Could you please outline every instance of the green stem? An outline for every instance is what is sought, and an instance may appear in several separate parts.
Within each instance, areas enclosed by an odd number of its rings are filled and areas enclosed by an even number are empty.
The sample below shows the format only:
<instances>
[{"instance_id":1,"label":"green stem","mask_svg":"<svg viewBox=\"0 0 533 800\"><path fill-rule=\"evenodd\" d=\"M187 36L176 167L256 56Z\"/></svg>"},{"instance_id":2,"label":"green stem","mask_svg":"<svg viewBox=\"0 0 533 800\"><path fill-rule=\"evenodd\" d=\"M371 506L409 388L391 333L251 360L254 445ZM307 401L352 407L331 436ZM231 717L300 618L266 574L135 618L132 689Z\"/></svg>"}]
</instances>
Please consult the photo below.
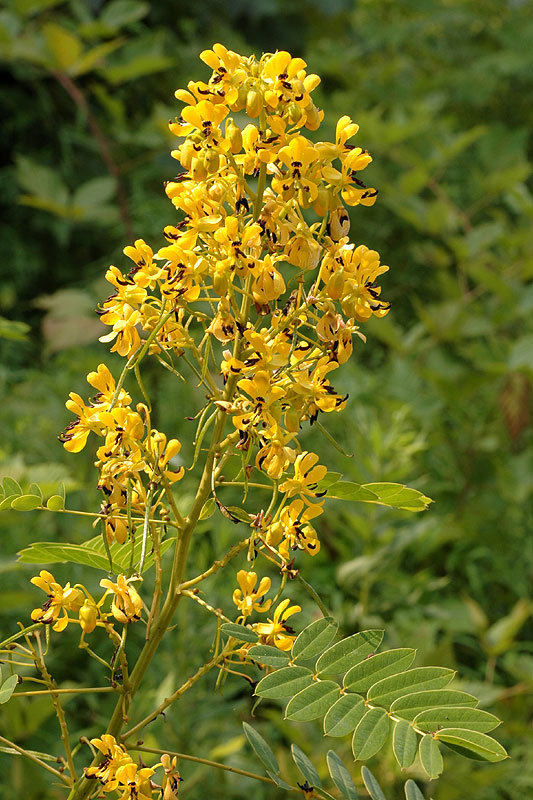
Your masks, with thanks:
<instances>
[{"instance_id":1,"label":"green stem","mask_svg":"<svg viewBox=\"0 0 533 800\"><path fill-rule=\"evenodd\" d=\"M129 749L133 751L144 752L158 754L167 754L170 756L175 756L179 759L186 761L191 761L227 771L255 779L276 786L275 782L270 778L217 762L194 756L182 753L141 746L130 746ZM302 791L300 790L293 789L296 791Z\"/></svg>"},{"instance_id":2,"label":"green stem","mask_svg":"<svg viewBox=\"0 0 533 800\"><path fill-rule=\"evenodd\" d=\"M72 785L70 780L64 775L57 770L47 764L39 758L0 735L0 741L21 755L22 755L37 764L60 780L69 787Z\"/></svg>"}]
</instances>

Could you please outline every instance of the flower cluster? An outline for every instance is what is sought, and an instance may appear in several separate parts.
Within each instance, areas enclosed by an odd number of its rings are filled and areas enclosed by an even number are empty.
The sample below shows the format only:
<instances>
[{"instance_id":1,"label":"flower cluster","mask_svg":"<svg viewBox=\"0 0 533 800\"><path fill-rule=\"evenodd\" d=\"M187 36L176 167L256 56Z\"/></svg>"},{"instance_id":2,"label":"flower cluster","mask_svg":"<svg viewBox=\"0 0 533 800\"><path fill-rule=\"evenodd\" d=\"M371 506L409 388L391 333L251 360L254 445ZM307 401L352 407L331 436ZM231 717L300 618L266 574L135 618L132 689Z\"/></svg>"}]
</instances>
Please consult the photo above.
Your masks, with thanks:
<instances>
[{"instance_id":1,"label":"flower cluster","mask_svg":"<svg viewBox=\"0 0 533 800\"><path fill-rule=\"evenodd\" d=\"M98 624L103 625L112 617L123 625L141 619L143 605L137 590L130 584L139 578L127 578L123 575L119 575L116 582L106 579L100 580L100 587L107 589L98 603L82 584L77 584L72 588L68 582L64 587L56 581L52 573L41 569L39 576L33 577L30 581L45 592L48 598L42 607L34 609L30 617L35 621L50 625L56 631L63 631L69 622L78 621L84 634L91 633ZM108 596L112 596L110 612L104 612L103 606ZM77 619L69 618L69 613L77 615Z\"/></svg>"},{"instance_id":2,"label":"flower cluster","mask_svg":"<svg viewBox=\"0 0 533 800\"><path fill-rule=\"evenodd\" d=\"M228 425L231 432L217 441L210 469L211 493L223 513L225 508L218 497L226 482L246 488L255 469L254 482L273 491L265 512L258 497L252 498L250 553L261 553L286 571L299 550L313 556L321 550L315 521L323 513L322 486L327 471L316 453L302 448L298 433L321 416L344 410L348 398L333 386L334 372L353 355L354 339L365 340L358 327L373 316L384 317L389 309L377 281L387 270L375 249L349 242L350 218L346 207L372 206L378 194L359 177L373 159L365 148L351 143L359 128L347 115L337 121L333 141L322 141L317 133L324 117L312 98L321 78L306 71L306 62L285 52L245 57L217 44L199 56L212 72L206 80L193 81L175 93L183 108L169 128L181 140L171 154L179 164L178 174L165 186L178 217L162 231L167 242L157 250L140 238L123 250L133 265L126 274L113 265L105 274L113 293L99 308L101 322L110 329L100 338L127 361L117 384L103 363L86 379L99 393L87 404L74 392L66 405L77 417L61 438L67 451L81 451L91 431L104 440L97 450L99 485L106 497L101 509L108 541L124 543L130 534L132 512L146 517L145 533L151 535L148 516L164 519L163 495L175 509L171 487L185 472L169 466L181 443L152 428L147 403L132 408L131 395L122 387L129 370L138 377L143 358L151 356L172 373L192 369L207 395L196 435L199 442L215 417L219 433ZM242 569L233 598L244 624L252 612L268 611L270 582ZM288 646L286 619L297 607L282 601L269 622L255 624L260 635L282 649Z\"/></svg>"},{"instance_id":3,"label":"flower cluster","mask_svg":"<svg viewBox=\"0 0 533 800\"><path fill-rule=\"evenodd\" d=\"M80 395L71 392L66 407L78 416L60 437L66 450L76 453L84 448L91 431L105 440L96 452L98 460L96 464L100 474L98 488L102 490L105 498L101 507L108 542L124 543L128 536L128 525L125 516L129 493L130 499L130 508L142 514L146 507L147 490L141 476L146 474L148 481L173 483L183 478L184 468L172 469L168 463L180 452L181 444L177 439L167 440L166 435L151 427L149 409L143 404L138 404L135 411L131 409L132 398L123 388L117 389L114 379L106 365L100 364L95 372L88 373L87 382L99 392L86 405Z\"/></svg>"},{"instance_id":4,"label":"flower cluster","mask_svg":"<svg viewBox=\"0 0 533 800\"><path fill-rule=\"evenodd\" d=\"M101 752L103 759L98 766L86 768L85 772L86 778L99 780L105 793L115 791L121 800L152 800L155 791L164 800L176 800L178 796L178 788L181 778L176 768L176 756L172 759L167 755L163 755L160 762L152 768L136 764L128 753L124 746L116 742L115 738L109 734L103 734L101 738L93 738L90 743ZM163 767L164 773L161 786L156 784L151 780L158 767Z\"/></svg>"}]
</instances>

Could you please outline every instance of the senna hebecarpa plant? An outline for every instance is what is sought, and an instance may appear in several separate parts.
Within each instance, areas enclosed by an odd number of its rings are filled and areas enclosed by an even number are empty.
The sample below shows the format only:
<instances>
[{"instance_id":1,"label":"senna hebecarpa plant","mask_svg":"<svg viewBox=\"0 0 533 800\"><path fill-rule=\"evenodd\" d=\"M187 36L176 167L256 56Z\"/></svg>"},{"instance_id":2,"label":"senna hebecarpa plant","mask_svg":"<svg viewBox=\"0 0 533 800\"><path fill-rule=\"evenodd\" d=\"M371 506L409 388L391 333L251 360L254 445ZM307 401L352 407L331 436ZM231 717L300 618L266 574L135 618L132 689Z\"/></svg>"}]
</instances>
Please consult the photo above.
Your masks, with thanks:
<instances>
[{"instance_id":1,"label":"senna hebecarpa plant","mask_svg":"<svg viewBox=\"0 0 533 800\"><path fill-rule=\"evenodd\" d=\"M350 242L348 206L373 206L378 193L360 178L372 156L353 141L359 126L347 115L337 120L334 141L321 141L317 132L324 116L311 97L321 78L306 72L306 62L285 52L245 57L216 44L199 56L213 71L208 81L193 81L175 93L183 108L170 127L180 142L172 153L180 169L164 190L178 213L162 232L166 241L155 250L141 238L123 249L130 267L110 266L105 276L113 291L98 310L106 332L99 339L125 360L119 376L102 363L86 377L95 394L89 401L72 392L65 406L75 416L59 439L72 454L95 445L101 508L85 510L102 530L85 545L57 544L34 549L46 564L56 560L86 564L103 572L97 596L80 583L62 584L45 568L34 578L37 605L19 631L0 644L4 675L0 701L16 703L18 694L48 693L55 710L63 755L34 753L1 736L1 744L41 765L70 800L99 797L141 800L178 798L180 782L178 754L152 748L160 761L146 767L139 738L147 726L212 670L232 680L232 672L248 675L259 699L287 699L286 718L305 722L322 718L325 735L351 738L355 760L372 757L390 739L400 767L408 768L418 756L430 779L442 772L440 743L471 757L496 762L507 754L487 733L499 720L476 707L477 698L449 686L455 674L445 667L412 667L415 651L406 647L377 653L384 631L366 630L335 641L337 626L305 578L320 547L320 523L328 497L421 511L431 502L419 492L394 483L357 485L329 472L316 453L300 445L300 433L309 429L326 434L327 415L346 412L347 398L334 387L336 373L365 340L361 327L373 316L382 318L390 311L378 281L388 268L365 242ZM205 663L144 718L137 711L147 673L170 629L176 647L175 611L181 601L197 603L213 615L213 645L206 644ZM142 370L147 358L176 377L201 386L192 464L180 464L181 441L151 424L150 387ZM57 637L79 637L86 659L96 659L103 673L100 687L59 689L46 664ZM115 694L107 726L96 738L72 741L63 693L79 691ZM195 574L193 536L199 522L219 513L239 524L234 545L201 574ZM251 725L244 731L275 785L286 791L328 796L312 763L297 746L291 751L305 781L294 786L281 777L274 753ZM2 507L70 513L60 492L44 500L38 485L24 492L13 478L4 479ZM209 604L209 579L220 570L233 571L233 618ZM327 758L336 796L355 797L351 773L332 750ZM297 635L299 607L286 592L293 580L316 607L315 621ZM179 490L187 467L197 477L193 499ZM128 647L127 634L132 626L144 627L142 649ZM155 576L147 593L142 574L153 567ZM368 770L364 779L371 795L377 785ZM264 571L280 577L276 588ZM240 506L229 503L238 490ZM27 691L37 679L41 689Z\"/></svg>"}]
</instances>

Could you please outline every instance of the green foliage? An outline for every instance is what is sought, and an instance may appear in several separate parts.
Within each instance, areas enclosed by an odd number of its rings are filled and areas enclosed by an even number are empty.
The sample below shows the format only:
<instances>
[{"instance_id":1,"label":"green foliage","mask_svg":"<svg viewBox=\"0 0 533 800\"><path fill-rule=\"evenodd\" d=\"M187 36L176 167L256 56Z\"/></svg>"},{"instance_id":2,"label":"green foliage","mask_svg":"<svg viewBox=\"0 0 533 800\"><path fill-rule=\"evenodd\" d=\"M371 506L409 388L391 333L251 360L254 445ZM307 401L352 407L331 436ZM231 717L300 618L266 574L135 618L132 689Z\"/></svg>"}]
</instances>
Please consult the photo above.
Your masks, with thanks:
<instances>
[{"instance_id":1,"label":"green foliage","mask_svg":"<svg viewBox=\"0 0 533 800\"><path fill-rule=\"evenodd\" d=\"M72 462L52 442L67 420L62 403L103 351L83 352L76 348L102 332L91 312L102 293L92 282L108 263L124 264L120 248L140 234L157 242L170 208L160 197L161 174L173 177L166 123L176 112L172 91L189 77L191 54L218 39L251 51L288 47L324 77L322 104L329 114L350 112L362 128L357 138L377 157L370 170L381 197L358 234L363 242L372 242L391 265L383 292L393 303L392 315L367 329L380 343L358 348L358 364L344 384L355 417L333 433L354 459L336 462L348 482L366 487L379 481L413 485L436 502L414 521L373 503L338 503L327 519L325 554L316 556L317 584L345 636L367 628L387 630L386 653L418 647L420 664L442 663L461 672L461 691L440 689L442 704L423 712L418 698L395 700L395 713L429 733L432 724L474 730L470 712L481 715L471 691L505 719L502 736L513 758L487 770L457 758L430 793L438 800L522 798L533 790L530 760L533 669L530 592L532 499L531 424L533 261L530 107L533 29L523 4L466 1L395 4L372 2L226 4L223 15L214 0L181 8L124 0L92 4L46 0L17 0L0 12L0 51L11 86L5 93L5 147L11 162L2 169L6 213L1 227L6 267L0 290L1 383L2 403L1 474L13 474L29 495L32 481L42 486L48 507L63 507L52 495L59 480L66 482L73 508L96 507L92 490L83 490L91 459ZM240 692L227 690L219 711L183 700L180 724L169 718L164 735L170 746L190 752L198 740L212 747L236 736L228 705L244 717L250 711ZM10 558L1 561L4 627L24 615L32 591L20 587L34 571ZM7 510L23 490L15 489L0 520L5 552L25 551L36 538L34 516ZM37 753L46 749L46 702L9 713L14 730ZM82 517L41 513L39 524L50 542L80 544L89 527ZM207 520L196 542L200 569L230 541L219 516ZM49 797L50 787L30 768L3 769L9 793ZM201 768L188 766L182 790L193 794L199 782L212 793L241 798L250 794L227 776L224 790ZM186 669L183 652L212 635L199 619L190 619L187 642L165 655L164 674ZM176 426L176 404L188 407L187 389L171 395L163 378L155 406L163 427ZM325 715L329 735L361 720L348 692ZM403 778L385 749L372 766L390 797L399 797ZM102 710L88 701L79 703L80 729L87 723L97 733ZM273 748L281 759L283 740L273 707L268 712L276 731ZM305 724L305 740L319 753L323 741ZM246 769L237 747L223 758ZM420 800L412 781L406 781L406 798ZM188 719L196 720L190 740L183 735ZM224 607L229 589L220 581L220 604ZM425 775L416 764L410 768L421 781ZM155 694L165 675L153 676ZM365 659L351 669L367 669ZM94 120L105 139L95 136Z\"/></svg>"}]
</instances>

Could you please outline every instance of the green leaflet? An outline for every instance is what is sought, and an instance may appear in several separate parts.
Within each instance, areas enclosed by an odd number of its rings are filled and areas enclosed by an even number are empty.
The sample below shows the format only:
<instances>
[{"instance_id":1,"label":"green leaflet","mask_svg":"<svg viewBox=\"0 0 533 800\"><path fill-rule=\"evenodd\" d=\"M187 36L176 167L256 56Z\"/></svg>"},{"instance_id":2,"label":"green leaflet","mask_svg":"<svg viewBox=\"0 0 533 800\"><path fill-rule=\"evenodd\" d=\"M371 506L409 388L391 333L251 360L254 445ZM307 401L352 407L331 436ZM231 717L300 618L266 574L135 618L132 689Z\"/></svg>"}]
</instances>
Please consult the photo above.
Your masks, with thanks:
<instances>
[{"instance_id":1,"label":"green leaflet","mask_svg":"<svg viewBox=\"0 0 533 800\"><path fill-rule=\"evenodd\" d=\"M367 709L363 700L359 695L349 693L340 697L331 707L327 713L324 720L324 734L331 736L344 736L350 733L355 729L366 712Z\"/></svg>"},{"instance_id":2,"label":"green leaflet","mask_svg":"<svg viewBox=\"0 0 533 800\"><path fill-rule=\"evenodd\" d=\"M361 770L361 775L365 786L372 800L387 800L378 782L374 776L366 766L363 766Z\"/></svg>"},{"instance_id":3,"label":"green leaflet","mask_svg":"<svg viewBox=\"0 0 533 800\"><path fill-rule=\"evenodd\" d=\"M224 623L221 627L221 632L225 635L233 637L239 641L252 642L257 642L258 638L257 634L251 629L241 625L237 625L236 623Z\"/></svg>"},{"instance_id":4,"label":"green leaflet","mask_svg":"<svg viewBox=\"0 0 533 800\"><path fill-rule=\"evenodd\" d=\"M14 674L7 678L4 682L0 688L0 704L3 704L9 701L17 685L19 680L18 675Z\"/></svg>"},{"instance_id":5,"label":"green leaflet","mask_svg":"<svg viewBox=\"0 0 533 800\"><path fill-rule=\"evenodd\" d=\"M352 748L355 760L367 760L377 753L384 745L388 736L390 725L390 719L384 709L374 708L367 711L355 729L352 741Z\"/></svg>"},{"instance_id":6,"label":"green leaflet","mask_svg":"<svg viewBox=\"0 0 533 800\"><path fill-rule=\"evenodd\" d=\"M461 706L472 707L477 705L478 701L476 697L467 693L458 691L445 689L441 690L417 691L399 698L391 704L391 712L406 719L412 720L420 713L436 707L453 706Z\"/></svg>"},{"instance_id":7,"label":"green leaflet","mask_svg":"<svg viewBox=\"0 0 533 800\"><path fill-rule=\"evenodd\" d=\"M257 696L274 699L280 699L293 696L313 682L313 676L312 671L304 667L294 666L289 666L278 670L271 674L266 676L260 681L256 687L255 692Z\"/></svg>"},{"instance_id":8,"label":"green leaflet","mask_svg":"<svg viewBox=\"0 0 533 800\"><path fill-rule=\"evenodd\" d=\"M343 481L339 481L334 483L332 487L326 492L327 496L331 498L359 502L378 502L378 495L373 492L354 482Z\"/></svg>"},{"instance_id":9,"label":"green leaflet","mask_svg":"<svg viewBox=\"0 0 533 800\"><path fill-rule=\"evenodd\" d=\"M81 545L68 543L40 542L34 543L19 552L19 561L24 563L39 564L62 563L77 563L109 572L109 560L101 536L97 536ZM120 544L115 542L109 546L113 562L113 571L118 574L128 571L131 555L131 543ZM172 537L162 541L160 545L160 553L163 554L171 545L176 540ZM134 562L139 560L142 544L141 538L135 543L134 552ZM150 553L145 560L143 573L154 564L154 556Z\"/></svg>"},{"instance_id":10,"label":"green leaflet","mask_svg":"<svg viewBox=\"0 0 533 800\"><path fill-rule=\"evenodd\" d=\"M481 732L489 732L501 724L497 717L480 709L465 707L444 706L428 709L418 714L414 719L414 726L425 732L434 732L441 728L458 728Z\"/></svg>"},{"instance_id":11,"label":"green leaflet","mask_svg":"<svg viewBox=\"0 0 533 800\"><path fill-rule=\"evenodd\" d=\"M268 744L263 738L255 729L245 722L243 722L243 729L248 741L258 757L262 762L266 769L274 773L279 773L279 766L276 757Z\"/></svg>"},{"instance_id":12,"label":"green leaflet","mask_svg":"<svg viewBox=\"0 0 533 800\"><path fill-rule=\"evenodd\" d=\"M420 759L422 766L430 779L435 779L442 773L443 767L443 761L438 744L431 735L424 735L420 741L419 752Z\"/></svg>"},{"instance_id":13,"label":"green leaflet","mask_svg":"<svg viewBox=\"0 0 533 800\"><path fill-rule=\"evenodd\" d=\"M398 698L413 692L440 688L447 685L453 678L456 673L452 669L437 667L419 667L383 679L374 684L368 691L367 697L372 703L388 707Z\"/></svg>"},{"instance_id":14,"label":"green leaflet","mask_svg":"<svg viewBox=\"0 0 533 800\"><path fill-rule=\"evenodd\" d=\"M57 494L50 496L46 502L46 506L48 510L54 511L58 511L63 510L65 506L65 500L61 495Z\"/></svg>"},{"instance_id":15,"label":"green leaflet","mask_svg":"<svg viewBox=\"0 0 533 800\"><path fill-rule=\"evenodd\" d=\"M321 655L316 664L316 672L330 675L343 673L360 662L379 647L384 634L383 630L369 630L360 632L342 640L331 647Z\"/></svg>"},{"instance_id":16,"label":"green leaflet","mask_svg":"<svg viewBox=\"0 0 533 800\"><path fill-rule=\"evenodd\" d=\"M248 650L248 655L261 663L278 668L279 668L289 665L289 657L288 653L270 645L256 645Z\"/></svg>"},{"instance_id":17,"label":"green leaflet","mask_svg":"<svg viewBox=\"0 0 533 800\"><path fill-rule=\"evenodd\" d=\"M400 648L383 652L366 658L347 672L343 681L344 688L350 691L365 692L376 682L388 676L396 674L400 671L408 669L414 659L416 650L408 648Z\"/></svg>"},{"instance_id":18,"label":"green leaflet","mask_svg":"<svg viewBox=\"0 0 533 800\"><path fill-rule=\"evenodd\" d=\"M42 506L42 497L39 495L28 494L19 496L12 500L11 505L12 509L20 511L32 511Z\"/></svg>"},{"instance_id":19,"label":"green leaflet","mask_svg":"<svg viewBox=\"0 0 533 800\"><path fill-rule=\"evenodd\" d=\"M2 479L2 486L4 491L5 497L12 496L19 496L23 494L23 491L19 483L13 478L9 476L7 476Z\"/></svg>"},{"instance_id":20,"label":"green leaflet","mask_svg":"<svg viewBox=\"0 0 533 800\"><path fill-rule=\"evenodd\" d=\"M277 775L269 770L267 770L267 774L274 782L278 787L292 792L292 787Z\"/></svg>"},{"instance_id":21,"label":"green leaflet","mask_svg":"<svg viewBox=\"0 0 533 800\"><path fill-rule=\"evenodd\" d=\"M406 800L426 800L415 782L411 779L406 781L404 788Z\"/></svg>"},{"instance_id":22,"label":"green leaflet","mask_svg":"<svg viewBox=\"0 0 533 800\"><path fill-rule=\"evenodd\" d=\"M466 730L458 728L446 728L435 733L435 738L445 743L453 749L470 758L492 762L500 761L508 757L506 750L497 741L483 733L476 731Z\"/></svg>"},{"instance_id":23,"label":"green leaflet","mask_svg":"<svg viewBox=\"0 0 533 800\"><path fill-rule=\"evenodd\" d=\"M348 770L341 759L333 750L329 750L327 754L327 764L330 775L335 785L345 800L358 800L358 796L357 791L350 774Z\"/></svg>"},{"instance_id":24,"label":"green leaflet","mask_svg":"<svg viewBox=\"0 0 533 800\"><path fill-rule=\"evenodd\" d=\"M291 749L293 760L303 776L311 786L320 788L322 785L319 775L313 765L300 748L296 745L292 743Z\"/></svg>"},{"instance_id":25,"label":"green leaflet","mask_svg":"<svg viewBox=\"0 0 533 800\"><path fill-rule=\"evenodd\" d=\"M338 624L331 616L314 621L301 632L296 639L292 647L291 656L294 661L301 661L315 657L327 647L337 632Z\"/></svg>"},{"instance_id":26,"label":"green leaflet","mask_svg":"<svg viewBox=\"0 0 533 800\"><path fill-rule=\"evenodd\" d=\"M418 491L400 484L390 483L371 483L364 485L364 488L373 492L378 495L379 503L385 505L392 507L416 512L426 510L433 501Z\"/></svg>"},{"instance_id":27,"label":"green leaflet","mask_svg":"<svg viewBox=\"0 0 533 800\"><path fill-rule=\"evenodd\" d=\"M319 717L323 717L339 697L340 687L338 684L332 681L316 681L299 692L289 701L285 713L285 718L297 721L310 721Z\"/></svg>"},{"instance_id":28,"label":"green leaflet","mask_svg":"<svg viewBox=\"0 0 533 800\"><path fill-rule=\"evenodd\" d=\"M401 720L395 724L393 735L393 751L400 767L405 768L410 767L416 756L418 745L418 739L417 735L410 724L405 720Z\"/></svg>"},{"instance_id":29,"label":"green leaflet","mask_svg":"<svg viewBox=\"0 0 533 800\"><path fill-rule=\"evenodd\" d=\"M369 502L395 508L417 512L426 510L429 504L433 501L417 490L395 483L372 483L361 485L353 482L341 481L336 481L326 492L329 497L337 499L359 502Z\"/></svg>"}]
</instances>

